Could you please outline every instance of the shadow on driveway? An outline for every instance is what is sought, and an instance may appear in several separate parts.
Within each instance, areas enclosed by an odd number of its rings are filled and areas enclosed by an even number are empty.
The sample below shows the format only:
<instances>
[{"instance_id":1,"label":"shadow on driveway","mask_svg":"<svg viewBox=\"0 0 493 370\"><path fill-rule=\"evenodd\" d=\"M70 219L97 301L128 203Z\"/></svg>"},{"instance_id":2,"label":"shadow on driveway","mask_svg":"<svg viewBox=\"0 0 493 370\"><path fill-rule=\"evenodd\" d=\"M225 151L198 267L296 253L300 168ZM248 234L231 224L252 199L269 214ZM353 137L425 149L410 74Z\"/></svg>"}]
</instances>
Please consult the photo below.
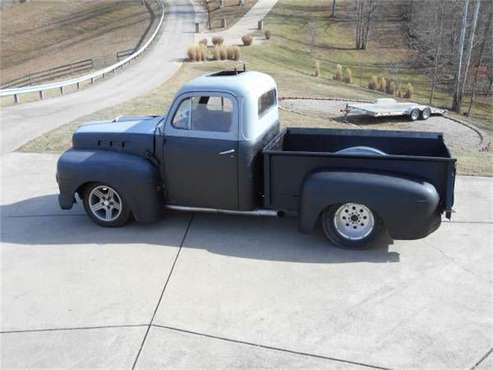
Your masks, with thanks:
<instances>
[{"instance_id":1,"label":"shadow on driveway","mask_svg":"<svg viewBox=\"0 0 493 370\"><path fill-rule=\"evenodd\" d=\"M92 223L77 203L71 211L63 211L58 208L57 195L51 194L27 199L11 204L1 206L2 222L2 243L21 245L53 246L88 245L100 247L114 247L114 245L147 244L202 249L211 253L249 259L310 263L387 263L400 261L399 253L388 249L392 241L387 235L376 241L368 250L348 250L335 248L328 243L319 228L312 234L301 234L298 230L297 219L292 217L281 218L271 217L226 215L222 214L166 211L161 221L151 224L131 223L122 228L102 228ZM185 239L185 233L190 222L190 229Z\"/></svg>"}]
</instances>

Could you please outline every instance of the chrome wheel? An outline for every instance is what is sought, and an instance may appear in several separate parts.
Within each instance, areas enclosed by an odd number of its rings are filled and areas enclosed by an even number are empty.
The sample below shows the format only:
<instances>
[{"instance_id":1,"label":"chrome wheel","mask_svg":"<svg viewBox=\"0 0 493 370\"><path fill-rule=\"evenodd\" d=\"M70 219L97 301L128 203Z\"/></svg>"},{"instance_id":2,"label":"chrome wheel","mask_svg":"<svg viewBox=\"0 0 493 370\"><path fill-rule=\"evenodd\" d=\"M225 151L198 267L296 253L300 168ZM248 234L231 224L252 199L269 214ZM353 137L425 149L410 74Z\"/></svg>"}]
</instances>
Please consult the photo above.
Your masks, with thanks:
<instances>
[{"instance_id":1,"label":"chrome wheel","mask_svg":"<svg viewBox=\"0 0 493 370\"><path fill-rule=\"evenodd\" d=\"M422 120L426 120L431 116L431 112L430 108L425 108L421 113L421 118Z\"/></svg>"},{"instance_id":2,"label":"chrome wheel","mask_svg":"<svg viewBox=\"0 0 493 370\"><path fill-rule=\"evenodd\" d=\"M89 209L93 216L99 220L105 222L112 222L119 218L122 211L122 199L118 193L111 187L104 185L95 186L89 193L88 200Z\"/></svg>"},{"instance_id":3,"label":"chrome wheel","mask_svg":"<svg viewBox=\"0 0 493 370\"><path fill-rule=\"evenodd\" d=\"M335 213L333 219L334 228L340 236L346 239L354 241L362 240L371 234L375 226L375 218L371 210L364 205L355 203L345 203L338 208Z\"/></svg>"},{"instance_id":4,"label":"chrome wheel","mask_svg":"<svg viewBox=\"0 0 493 370\"><path fill-rule=\"evenodd\" d=\"M412 121L416 121L419 117L420 113L418 109L413 109L411 112L410 117Z\"/></svg>"}]
</instances>

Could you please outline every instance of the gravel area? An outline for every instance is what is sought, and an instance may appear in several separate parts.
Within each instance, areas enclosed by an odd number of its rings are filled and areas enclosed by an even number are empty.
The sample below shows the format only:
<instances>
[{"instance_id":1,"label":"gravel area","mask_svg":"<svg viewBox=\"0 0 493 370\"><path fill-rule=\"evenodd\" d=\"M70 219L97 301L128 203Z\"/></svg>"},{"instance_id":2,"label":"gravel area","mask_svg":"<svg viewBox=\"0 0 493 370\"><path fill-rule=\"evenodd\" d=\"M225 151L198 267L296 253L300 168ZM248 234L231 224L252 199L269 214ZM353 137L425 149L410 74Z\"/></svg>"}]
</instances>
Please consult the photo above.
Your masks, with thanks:
<instances>
[{"instance_id":1,"label":"gravel area","mask_svg":"<svg viewBox=\"0 0 493 370\"><path fill-rule=\"evenodd\" d=\"M405 117L385 118L374 118L362 115L352 114L348 117L352 127L357 126L361 128L372 129L382 129L405 130L437 132L443 132L446 143L453 151L479 150L481 139L475 131L454 121L442 116L433 116L424 122L420 120L412 122ZM330 119L340 122L344 120L344 114L340 111L346 107L347 101L304 99L289 99L281 101L281 106L288 110L304 113L308 115L313 114L320 116L325 116Z\"/></svg>"}]
</instances>

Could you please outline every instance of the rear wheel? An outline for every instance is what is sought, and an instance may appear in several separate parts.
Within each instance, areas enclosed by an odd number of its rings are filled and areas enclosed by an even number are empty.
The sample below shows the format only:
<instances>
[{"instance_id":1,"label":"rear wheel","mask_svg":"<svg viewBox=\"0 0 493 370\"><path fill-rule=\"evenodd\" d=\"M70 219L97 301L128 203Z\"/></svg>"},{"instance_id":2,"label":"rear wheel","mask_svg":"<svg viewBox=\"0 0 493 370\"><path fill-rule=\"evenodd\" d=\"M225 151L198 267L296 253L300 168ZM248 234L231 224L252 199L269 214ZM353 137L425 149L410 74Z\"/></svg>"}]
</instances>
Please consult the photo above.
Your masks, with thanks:
<instances>
[{"instance_id":1,"label":"rear wheel","mask_svg":"<svg viewBox=\"0 0 493 370\"><path fill-rule=\"evenodd\" d=\"M420 113L420 119L423 120L427 120L431 115L431 109L429 107L425 107Z\"/></svg>"},{"instance_id":2,"label":"rear wheel","mask_svg":"<svg viewBox=\"0 0 493 370\"><path fill-rule=\"evenodd\" d=\"M88 187L85 192L83 201L85 210L89 217L97 224L106 227L117 227L122 226L128 222L131 216L131 212L122 194L113 187L99 182Z\"/></svg>"},{"instance_id":3,"label":"rear wheel","mask_svg":"<svg viewBox=\"0 0 493 370\"><path fill-rule=\"evenodd\" d=\"M420 113L419 109L416 108L414 109L409 113L409 117L411 121L415 121L420 117Z\"/></svg>"},{"instance_id":4,"label":"rear wheel","mask_svg":"<svg viewBox=\"0 0 493 370\"><path fill-rule=\"evenodd\" d=\"M322 225L325 236L338 247L357 249L362 249L367 248L369 243L377 237L382 231L383 225L377 214L364 204L352 203L345 203L329 207L322 215Z\"/></svg>"}]
</instances>

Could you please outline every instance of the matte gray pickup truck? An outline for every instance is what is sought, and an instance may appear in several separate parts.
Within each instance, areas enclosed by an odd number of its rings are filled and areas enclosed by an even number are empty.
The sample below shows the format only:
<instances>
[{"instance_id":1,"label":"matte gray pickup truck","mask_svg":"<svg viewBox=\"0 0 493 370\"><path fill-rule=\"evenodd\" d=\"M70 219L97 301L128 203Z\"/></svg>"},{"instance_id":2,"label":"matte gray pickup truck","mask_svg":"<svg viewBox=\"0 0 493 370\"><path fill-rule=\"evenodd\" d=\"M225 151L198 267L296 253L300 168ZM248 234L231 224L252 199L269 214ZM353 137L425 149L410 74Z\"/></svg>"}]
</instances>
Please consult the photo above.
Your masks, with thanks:
<instances>
[{"instance_id":1,"label":"matte gray pickup truck","mask_svg":"<svg viewBox=\"0 0 493 370\"><path fill-rule=\"evenodd\" d=\"M276 83L270 76L257 72L222 71L194 79L179 90L168 114L163 116L123 116L110 121L91 122L80 127L73 135L73 147L65 152L58 161L57 178L60 191L59 202L62 209L71 209L78 194L90 219L102 226L123 226L131 217L140 222L151 222L159 219L165 208L249 214L298 215L300 231L309 233L320 223L327 238L336 246L362 248L385 230L393 239L416 239L424 237L438 228L443 214L450 219L454 198L455 163L440 133L338 129L292 128L280 130Z\"/></svg>"}]
</instances>

